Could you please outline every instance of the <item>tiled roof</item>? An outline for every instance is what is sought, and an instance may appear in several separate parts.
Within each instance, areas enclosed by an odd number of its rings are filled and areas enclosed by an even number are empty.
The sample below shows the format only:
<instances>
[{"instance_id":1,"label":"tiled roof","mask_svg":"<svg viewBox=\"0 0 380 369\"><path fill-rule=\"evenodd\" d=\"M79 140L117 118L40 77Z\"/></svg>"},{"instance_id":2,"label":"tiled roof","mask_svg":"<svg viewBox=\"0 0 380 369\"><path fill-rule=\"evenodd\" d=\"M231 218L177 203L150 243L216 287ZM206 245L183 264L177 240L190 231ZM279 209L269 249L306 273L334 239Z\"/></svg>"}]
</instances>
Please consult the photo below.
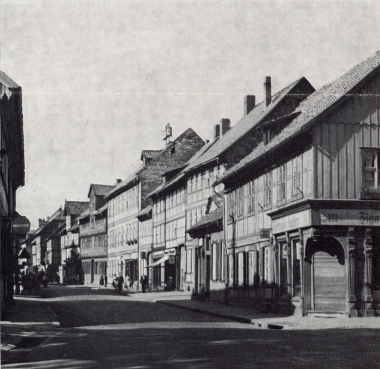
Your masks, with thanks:
<instances>
[{"instance_id":1,"label":"tiled roof","mask_svg":"<svg viewBox=\"0 0 380 369\"><path fill-rule=\"evenodd\" d=\"M153 159L157 157L160 153L162 150L142 150L141 156L141 160L143 160L144 157L148 159Z\"/></svg>"},{"instance_id":2,"label":"tiled roof","mask_svg":"<svg viewBox=\"0 0 380 369\"><path fill-rule=\"evenodd\" d=\"M186 168L194 161L196 160L213 145L216 141L213 141L213 142L205 144L194 156L190 158L186 165L185 164L184 168L179 174L169 181L165 183L163 183L147 195L146 198L148 198L156 194L158 194L164 190L169 188L178 183L181 179L185 177Z\"/></svg>"},{"instance_id":3,"label":"tiled roof","mask_svg":"<svg viewBox=\"0 0 380 369\"><path fill-rule=\"evenodd\" d=\"M285 142L309 128L327 109L331 108L342 99L351 95L356 87L368 76L373 73L378 72L380 64L380 50L377 53L353 68L345 74L333 82L326 85L316 91L304 100L295 111L300 113L295 119L276 136L272 140L268 145L258 147L254 150L237 164L228 170L222 178L216 182L216 184L222 182L236 173L243 168L250 164L264 154L274 149L279 145Z\"/></svg>"},{"instance_id":4,"label":"tiled roof","mask_svg":"<svg viewBox=\"0 0 380 369\"><path fill-rule=\"evenodd\" d=\"M48 241L52 238L57 234L63 230L66 226L66 222L65 222L53 232L46 238L46 241Z\"/></svg>"},{"instance_id":5,"label":"tiled roof","mask_svg":"<svg viewBox=\"0 0 380 369\"><path fill-rule=\"evenodd\" d=\"M79 215L89 207L89 202L71 201L66 201L65 204L65 213L69 215Z\"/></svg>"},{"instance_id":6,"label":"tiled roof","mask_svg":"<svg viewBox=\"0 0 380 369\"><path fill-rule=\"evenodd\" d=\"M208 214L206 214L202 216L200 221L198 222L193 226L187 230L187 233L192 233L197 230L199 230L204 227L222 220L223 216L223 207L221 207ZM220 225L222 226L222 222Z\"/></svg>"},{"instance_id":7,"label":"tiled roof","mask_svg":"<svg viewBox=\"0 0 380 369\"><path fill-rule=\"evenodd\" d=\"M143 217L149 215L150 212L152 212L153 207L150 205L146 207L137 214L137 218Z\"/></svg>"},{"instance_id":8,"label":"tiled roof","mask_svg":"<svg viewBox=\"0 0 380 369\"><path fill-rule=\"evenodd\" d=\"M115 188L115 186L111 185L92 184L90 186L90 192L92 187L93 191L94 189L94 194L97 196L105 196Z\"/></svg>"},{"instance_id":9,"label":"tiled roof","mask_svg":"<svg viewBox=\"0 0 380 369\"><path fill-rule=\"evenodd\" d=\"M138 180L138 174L143 168L144 170L144 165L142 165L138 167L138 168L134 173L130 174L127 178L116 185L113 190L108 193L106 197L106 198L113 195L117 193L128 186L133 180Z\"/></svg>"},{"instance_id":10,"label":"tiled roof","mask_svg":"<svg viewBox=\"0 0 380 369\"><path fill-rule=\"evenodd\" d=\"M176 146L176 144L181 142L189 135L193 137L196 136L200 141L201 139L192 128L189 128L179 136L173 141L170 143L168 147L160 151L159 154L149 163L159 163L162 157L164 157L167 152ZM120 192L125 188L127 188L132 182L136 180L140 180L140 178L144 172L147 168L146 166L142 166L139 168L125 180L118 184L115 189L108 194L107 199L114 195ZM166 162L167 166L166 170L169 171L173 169L182 165L182 162L180 161L171 166ZM161 172L160 176L163 174ZM187 156L187 160L189 160ZM147 196L144 197L147 198Z\"/></svg>"},{"instance_id":11,"label":"tiled roof","mask_svg":"<svg viewBox=\"0 0 380 369\"><path fill-rule=\"evenodd\" d=\"M291 90L306 77L302 77L277 93L272 96L272 102L266 107L264 101L255 106L251 112L245 116L234 126L222 136L202 155L200 155L198 159L193 161L185 170L188 171L219 156L227 149L265 119L274 110L287 94L291 93Z\"/></svg>"},{"instance_id":12,"label":"tiled roof","mask_svg":"<svg viewBox=\"0 0 380 369\"><path fill-rule=\"evenodd\" d=\"M28 242L30 242L40 235L45 228L54 220L63 221L67 220L66 219L64 215L64 211L60 208L41 226L37 229L37 230L28 240Z\"/></svg>"}]
</instances>

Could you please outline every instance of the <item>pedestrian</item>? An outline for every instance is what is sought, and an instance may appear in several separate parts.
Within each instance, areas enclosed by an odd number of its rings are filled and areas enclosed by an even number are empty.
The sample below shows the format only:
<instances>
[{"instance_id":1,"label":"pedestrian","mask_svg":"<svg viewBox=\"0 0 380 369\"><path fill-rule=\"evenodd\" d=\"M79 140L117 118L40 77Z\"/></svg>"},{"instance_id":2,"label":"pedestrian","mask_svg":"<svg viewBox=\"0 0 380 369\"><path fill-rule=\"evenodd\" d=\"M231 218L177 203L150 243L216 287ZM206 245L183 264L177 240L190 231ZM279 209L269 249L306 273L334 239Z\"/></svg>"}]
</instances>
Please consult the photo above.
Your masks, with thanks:
<instances>
[{"instance_id":1,"label":"pedestrian","mask_svg":"<svg viewBox=\"0 0 380 369\"><path fill-rule=\"evenodd\" d=\"M99 283L101 287L102 286L104 285L104 279L103 274L101 274Z\"/></svg>"},{"instance_id":2,"label":"pedestrian","mask_svg":"<svg viewBox=\"0 0 380 369\"><path fill-rule=\"evenodd\" d=\"M113 280L112 285L116 290L118 286L118 279L115 273Z\"/></svg>"},{"instance_id":3,"label":"pedestrian","mask_svg":"<svg viewBox=\"0 0 380 369\"><path fill-rule=\"evenodd\" d=\"M142 286L142 290L144 294L146 292L147 282L147 277L144 275L142 275L140 279L140 282Z\"/></svg>"},{"instance_id":4,"label":"pedestrian","mask_svg":"<svg viewBox=\"0 0 380 369\"><path fill-rule=\"evenodd\" d=\"M131 281L129 275L126 275L126 281L125 279L126 287L126 288L130 288L131 286Z\"/></svg>"},{"instance_id":5,"label":"pedestrian","mask_svg":"<svg viewBox=\"0 0 380 369\"><path fill-rule=\"evenodd\" d=\"M124 281L124 279L121 273L120 274L118 278L118 291L121 292Z\"/></svg>"},{"instance_id":6,"label":"pedestrian","mask_svg":"<svg viewBox=\"0 0 380 369\"><path fill-rule=\"evenodd\" d=\"M107 287L108 277L107 279L107 274L105 274L104 279L104 283L105 287Z\"/></svg>"}]
</instances>

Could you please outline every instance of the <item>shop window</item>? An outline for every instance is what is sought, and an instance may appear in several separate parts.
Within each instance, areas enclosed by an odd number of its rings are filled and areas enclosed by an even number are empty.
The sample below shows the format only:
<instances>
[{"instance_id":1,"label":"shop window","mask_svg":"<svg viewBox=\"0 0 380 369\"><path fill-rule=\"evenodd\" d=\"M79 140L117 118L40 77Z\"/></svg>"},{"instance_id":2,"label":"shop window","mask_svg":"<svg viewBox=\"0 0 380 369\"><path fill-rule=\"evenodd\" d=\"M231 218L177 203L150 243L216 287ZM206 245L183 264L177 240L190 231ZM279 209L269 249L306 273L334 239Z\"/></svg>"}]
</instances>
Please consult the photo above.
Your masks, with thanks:
<instances>
[{"instance_id":1,"label":"shop window","mask_svg":"<svg viewBox=\"0 0 380 369\"><path fill-rule=\"evenodd\" d=\"M298 156L292 160L292 197L294 198L298 198L302 197L303 194L302 189L302 156Z\"/></svg>"},{"instance_id":2,"label":"shop window","mask_svg":"<svg viewBox=\"0 0 380 369\"><path fill-rule=\"evenodd\" d=\"M283 296L288 294L288 245L286 244L281 244L279 250L280 248L280 292Z\"/></svg>"},{"instance_id":3,"label":"shop window","mask_svg":"<svg viewBox=\"0 0 380 369\"><path fill-rule=\"evenodd\" d=\"M271 172L267 172L264 176L264 206L271 206L272 202L272 174Z\"/></svg>"},{"instance_id":4,"label":"shop window","mask_svg":"<svg viewBox=\"0 0 380 369\"><path fill-rule=\"evenodd\" d=\"M301 295L301 252L302 246L299 242L293 241L291 259L292 257L292 279L291 283L292 289L292 294L293 296L297 296Z\"/></svg>"},{"instance_id":5,"label":"shop window","mask_svg":"<svg viewBox=\"0 0 380 369\"><path fill-rule=\"evenodd\" d=\"M284 202L286 199L286 165L283 165L278 168L278 187L277 185L278 190L277 192L278 202Z\"/></svg>"},{"instance_id":6,"label":"shop window","mask_svg":"<svg viewBox=\"0 0 380 369\"><path fill-rule=\"evenodd\" d=\"M245 254L244 252L240 252L238 255L238 284L241 286L245 285Z\"/></svg>"}]
</instances>

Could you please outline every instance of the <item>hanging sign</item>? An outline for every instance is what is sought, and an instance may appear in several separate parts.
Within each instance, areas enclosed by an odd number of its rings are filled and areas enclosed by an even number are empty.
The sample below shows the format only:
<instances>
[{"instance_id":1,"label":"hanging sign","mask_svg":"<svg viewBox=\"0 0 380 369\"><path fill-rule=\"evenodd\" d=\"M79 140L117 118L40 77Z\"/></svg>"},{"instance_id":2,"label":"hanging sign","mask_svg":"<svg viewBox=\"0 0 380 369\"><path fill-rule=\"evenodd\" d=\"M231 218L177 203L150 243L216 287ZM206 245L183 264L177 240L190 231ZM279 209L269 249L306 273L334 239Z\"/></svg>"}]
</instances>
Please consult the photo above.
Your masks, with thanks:
<instances>
[{"instance_id":1,"label":"hanging sign","mask_svg":"<svg viewBox=\"0 0 380 369\"><path fill-rule=\"evenodd\" d=\"M24 216L18 216L12 219L12 232L17 235L25 235L29 232L30 228L30 221Z\"/></svg>"}]
</instances>

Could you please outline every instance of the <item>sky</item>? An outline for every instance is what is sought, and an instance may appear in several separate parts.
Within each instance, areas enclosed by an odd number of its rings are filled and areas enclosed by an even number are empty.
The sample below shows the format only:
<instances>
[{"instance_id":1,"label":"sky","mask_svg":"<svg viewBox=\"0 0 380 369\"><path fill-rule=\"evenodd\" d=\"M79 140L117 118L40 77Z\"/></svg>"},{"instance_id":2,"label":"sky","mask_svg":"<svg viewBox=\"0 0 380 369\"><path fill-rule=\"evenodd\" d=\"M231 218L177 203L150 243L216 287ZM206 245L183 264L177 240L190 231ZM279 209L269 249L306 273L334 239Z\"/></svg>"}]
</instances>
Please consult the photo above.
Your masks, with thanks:
<instances>
[{"instance_id":1,"label":"sky","mask_svg":"<svg viewBox=\"0 0 380 369\"><path fill-rule=\"evenodd\" d=\"M233 127L244 115L244 96L254 94L258 103L263 100L263 84L265 76L271 76L273 94L304 75L316 89L335 79L380 49L380 2L376 0L316 0L312 1L296 0L162 0L158 1L126 0L0 0L0 68L22 87L25 149L25 186L17 190L17 212L28 217L35 230L39 219L52 215L66 201L86 201L90 183L113 185L118 178L124 179L138 167L142 149L164 149L164 128L167 123L171 123L174 139L191 126L204 140L213 138L213 127L223 118L229 118Z\"/></svg>"}]
</instances>

